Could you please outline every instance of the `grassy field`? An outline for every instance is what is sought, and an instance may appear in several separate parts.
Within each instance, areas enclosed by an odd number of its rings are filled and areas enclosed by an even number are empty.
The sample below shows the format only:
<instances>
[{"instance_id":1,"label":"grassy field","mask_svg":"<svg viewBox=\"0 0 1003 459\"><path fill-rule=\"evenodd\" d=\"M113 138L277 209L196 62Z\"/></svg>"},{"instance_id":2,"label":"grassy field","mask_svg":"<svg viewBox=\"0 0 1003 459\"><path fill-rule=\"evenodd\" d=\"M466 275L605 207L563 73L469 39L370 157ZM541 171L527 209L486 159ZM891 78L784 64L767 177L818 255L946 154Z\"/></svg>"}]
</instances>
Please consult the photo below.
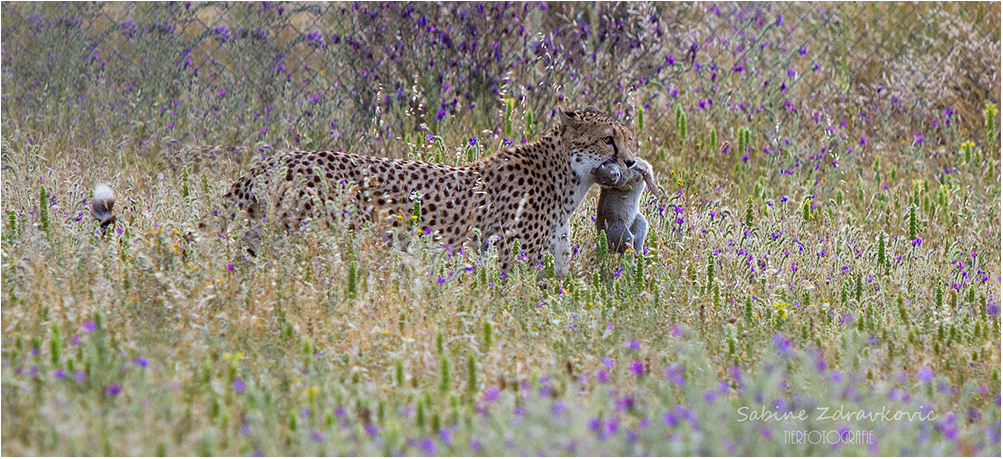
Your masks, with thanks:
<instances>
[{"instance_id":1,"label":"grassy field","mask_svg":"<svg viewBox=\"0 0 1003 459\"><path fill-rule=\"evenodd\" d=\"M4 3L2 74L2 454L8 455L1000 455L1000 5L996 4L771 4L623 5L197 4L89 5ZM247 257L240 224L219 235L197 229L232 180L256 160L277 150L324 148L463 165L512 142L530 141L552 124L554 107L596 104L635 128L666 197L645 196L643 211L651 226L643 255L607 254L592 224L598 189L572 219L572 274L541 284L529 265L502 276L493 253L448 254L414 233L407 252L387 248L365 231L269 232L257 256ZM117 224L104 237L87 214L91 190L99 182L115 189Z\"/></svg>"}]
</instances>

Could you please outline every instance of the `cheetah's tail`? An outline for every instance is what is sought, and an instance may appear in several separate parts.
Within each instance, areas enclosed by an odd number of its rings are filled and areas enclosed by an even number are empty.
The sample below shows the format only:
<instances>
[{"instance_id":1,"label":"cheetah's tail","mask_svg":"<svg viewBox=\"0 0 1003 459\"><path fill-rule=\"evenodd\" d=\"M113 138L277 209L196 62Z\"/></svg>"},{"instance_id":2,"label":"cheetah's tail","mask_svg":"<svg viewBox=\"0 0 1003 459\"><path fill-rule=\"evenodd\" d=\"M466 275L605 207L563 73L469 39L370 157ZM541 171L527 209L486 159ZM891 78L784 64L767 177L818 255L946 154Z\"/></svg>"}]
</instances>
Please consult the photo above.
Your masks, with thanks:
<instances>
[{"instance_id":1,"label":"cheetah's tail","mask_svg":"<svg viewBox=\"0 0 1003 459\"><path fill-rule=\"evenodd\" d=\"M98 223L103 231L110 225L115 222L115 216L113 212L115 201L114 193L111 188L104 184L97 184L93 191L93 197L90 203L90 210L92 218Z\"/></svg>"}]
</instances>

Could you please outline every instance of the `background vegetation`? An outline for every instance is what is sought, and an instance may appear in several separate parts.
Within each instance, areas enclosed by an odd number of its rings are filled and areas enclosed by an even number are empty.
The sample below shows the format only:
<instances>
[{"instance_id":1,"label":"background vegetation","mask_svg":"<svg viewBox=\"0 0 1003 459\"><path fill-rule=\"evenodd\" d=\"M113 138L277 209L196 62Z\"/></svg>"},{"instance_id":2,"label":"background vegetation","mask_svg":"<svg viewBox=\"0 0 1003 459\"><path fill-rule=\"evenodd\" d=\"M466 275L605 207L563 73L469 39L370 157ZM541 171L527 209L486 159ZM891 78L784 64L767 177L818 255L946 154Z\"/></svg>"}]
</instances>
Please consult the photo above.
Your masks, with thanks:
<instances>
[{"instance_id":1,"label":"background vegetation","mask_svg":"<svg viewBox=\"0 0 1003 459\"><path fill-rule=\"evenodd\" d=\"M757 454L1000 455L1000 7L998 3L852 4L616 4L474 3L230 4L175 2L150 4L3 3L2 18L2 451L5 455L385 454L522 455ZM652 225L645 254L623 257L607 254L593 230L594 194L573 219L575 255L568 278L538 285L534 266L500 277L493 254L445 253L417 234L408 251L388 250L364 232L275 233L258 257L246 258L239 226L222 235L199 232L197 223L252 160L284 149L327 149L464 164L511 143L530 141L551 125L555 106L597 105L635 127L667 197L647 200L643 211ZM104 237L86 214L91 188L100 181L117 190L117 225ZM791 430L836 431L846 441L858 431L873 431L873 444L789 444L784 435ZM817 421L818 408L913 413L913 419L893 421L849 416ZM742 420L741 411L808 412L811 420Z\"/></svg>"}]
</instances>

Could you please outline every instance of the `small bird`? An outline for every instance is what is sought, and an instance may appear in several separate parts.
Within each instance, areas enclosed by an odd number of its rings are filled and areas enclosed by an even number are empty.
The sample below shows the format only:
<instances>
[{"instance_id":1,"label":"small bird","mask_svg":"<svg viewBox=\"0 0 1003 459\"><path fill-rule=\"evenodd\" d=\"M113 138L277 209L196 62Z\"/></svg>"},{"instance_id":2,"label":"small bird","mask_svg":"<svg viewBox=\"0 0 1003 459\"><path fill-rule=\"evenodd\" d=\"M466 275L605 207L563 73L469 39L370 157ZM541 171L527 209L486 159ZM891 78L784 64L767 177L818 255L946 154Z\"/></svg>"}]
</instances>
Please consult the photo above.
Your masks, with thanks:
<instances>
[{"instance_id":1,"label":"small bird","mask_svg":"<svg viewBox=\"0 0 1003 459\"><path fill-rule=\"evenodd\" d=\"M91 215L100 226L103 234L107 227L115 222L115 216L113 213L113 207L115 203L115 199L114 194L110 187L104 184L97 184L93 191L93 197L90 204Z\"/></svg>"}]
</instances>

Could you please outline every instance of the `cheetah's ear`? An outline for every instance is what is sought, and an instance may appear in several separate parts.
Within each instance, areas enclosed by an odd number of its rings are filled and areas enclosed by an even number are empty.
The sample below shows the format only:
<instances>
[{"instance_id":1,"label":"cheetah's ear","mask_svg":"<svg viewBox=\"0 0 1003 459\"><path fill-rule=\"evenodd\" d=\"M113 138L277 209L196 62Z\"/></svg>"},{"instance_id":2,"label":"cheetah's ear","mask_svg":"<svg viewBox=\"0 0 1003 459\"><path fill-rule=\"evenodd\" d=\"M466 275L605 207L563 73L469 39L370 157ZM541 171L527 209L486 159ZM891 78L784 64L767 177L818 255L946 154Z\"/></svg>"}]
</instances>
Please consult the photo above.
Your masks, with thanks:
<instances>
[{"instance_id":1,"label":"cheetah's ear","mask_svg":"<svg viewBox=\"0 0 1003 459\"><path fill-rule=\"evenodd\" d=\"M558 106L557 108L558 116L562 132L565 132L569 127L576 128L580 125L581 119L577 112L566 109L564 107Z\"/></svg>"},{"instance_id":2,"label":"cheetah's ear","mask_svg":"<svg viewBox=\"0 0 1003 459\"><path fill-rule=\"evenodd\" d=\"M586 112L601 114L603 113L599 108L593 105L589 105L583 110Z\"/></svg>"}]
</instances>

